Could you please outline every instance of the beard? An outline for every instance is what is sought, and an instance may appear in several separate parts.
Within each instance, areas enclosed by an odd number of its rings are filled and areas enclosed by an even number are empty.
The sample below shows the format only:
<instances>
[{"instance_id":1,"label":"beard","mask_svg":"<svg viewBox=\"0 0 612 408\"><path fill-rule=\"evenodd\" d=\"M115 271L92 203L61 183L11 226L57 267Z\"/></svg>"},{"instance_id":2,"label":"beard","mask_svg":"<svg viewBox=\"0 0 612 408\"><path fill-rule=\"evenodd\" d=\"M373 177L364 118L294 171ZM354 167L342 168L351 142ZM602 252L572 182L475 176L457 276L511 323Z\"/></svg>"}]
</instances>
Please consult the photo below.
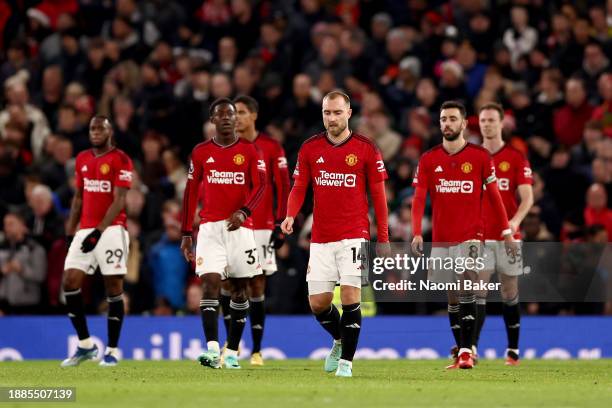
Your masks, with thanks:
<instances>
[{"instance_id":1,"label":"beard","mask_svg":"<svg viewBox=\"0 0 612 408\"><path fill-rule=\"evenodd\" d=\"M331 128L329 125L326 130L330 135L335 137L341 134L347 127L347 123L341 123L336 126L335 130L331 130Z\"/></svg>"},{"instance_id":2,"label":"beard","mask_svg":"<svg viewBox=\"0 0 612 408\"><path fill-rule=\"evenodd\" d=\"M461 134L461 130L458 130L451 133L452 134L447 134L443 132L443 136L445 140L450 141L454 141L458 139Z\"/></svg>"},{"instance_id":3,"label":"beard","mask_svg":"<svg viewBox=\"0 0 612 408\"><path fill-rule=\"evenodd\" d=\"M104 147L108 144L110 137L110 136L105 139L97 143L90 141L92 147L96 148L100 148Z\"/></svg>"}]
</instances>

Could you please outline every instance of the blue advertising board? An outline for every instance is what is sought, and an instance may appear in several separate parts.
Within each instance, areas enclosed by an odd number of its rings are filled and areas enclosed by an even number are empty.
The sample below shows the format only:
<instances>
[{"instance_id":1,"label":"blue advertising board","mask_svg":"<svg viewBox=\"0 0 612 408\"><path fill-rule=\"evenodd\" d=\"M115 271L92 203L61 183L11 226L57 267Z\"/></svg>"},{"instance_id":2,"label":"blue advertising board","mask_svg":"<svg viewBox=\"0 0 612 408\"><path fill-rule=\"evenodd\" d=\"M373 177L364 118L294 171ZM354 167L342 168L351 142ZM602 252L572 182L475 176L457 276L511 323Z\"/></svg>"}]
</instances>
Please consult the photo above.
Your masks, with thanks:
<instances>
[{"instance_id":1,"label":"blue advertising board","mask_svg":"<svg viewBox=\"0 0 612 408\"><path fill-rule=\"evenodd\" d=\"M585 359L612 358L612 317L523 317L521 324L521 358L567 359L572 358ZM369 359L428 359L446 357L453 341L446 316L432 317L408 316L402 317L377 317L364 319L356 358ZM120 349L124 359L145 360L166 360L195 359L205 347L200 318L196 316L178 317L129 317L125 320L120 341ZM73 352L78 340L67 317L19 317L0 317L0 360L62 359ZM266 321L263 355L268 359L304 358L323 359L331 344L329 337L311 316L269 316ZM503 321L498 315L487 318L481 338L479 352L482 358L500 358L505 354L506 336ZM102 350L106 340L106 319L100 316L88 317L90 332ZM241 356L249 357L251 342L249 325L246 326ZM225 331L220 323L221 341Z\"/></svg>"}]
</instances>

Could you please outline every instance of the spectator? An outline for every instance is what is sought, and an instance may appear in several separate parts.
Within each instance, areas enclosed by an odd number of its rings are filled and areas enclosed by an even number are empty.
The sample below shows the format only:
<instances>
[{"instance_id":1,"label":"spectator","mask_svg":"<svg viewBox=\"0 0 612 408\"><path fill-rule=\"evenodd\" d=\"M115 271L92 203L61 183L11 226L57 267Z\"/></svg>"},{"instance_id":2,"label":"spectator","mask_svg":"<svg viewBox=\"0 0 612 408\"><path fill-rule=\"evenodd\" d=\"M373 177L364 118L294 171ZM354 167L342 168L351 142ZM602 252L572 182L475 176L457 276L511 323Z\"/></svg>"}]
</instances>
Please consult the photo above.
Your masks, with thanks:
<instances>
[{"instance_id":1,"label":"spectator","mask_svg":"<svg viewBox=\"0 0 612 408\"><path fill-rule=\"evenodd\" d=\"M47 119L42 111L29 102L29 94L24 82L17 77L13 77L5 82L5 88L8 108L0 112L0 136L4 137L4 131L6 123L13 118L18 112L24 112L28 122L32 129L30 133L31 149L36 160L40 157L45 140L50 132ZM18 121L22 123L23 119L16 119Z\"/></svg>"},{"instance_id":2,"label":"spectator","mask_svg":"<svg viewBox=\"0 0 612 408\"><path fill-rule=\"evenodd\" d=\"M42 287L46 274L46 258L44 248L27 236L27 229L25 221L22 215L14 212L4 215L3 222L4 239L0 244L0 310L6 313L17 314L25 313L29 314L41 312L40 308L42 297Z\"/></svg>"},{"instance_id":3,"label":"spectator","mask_svg":"<svg viewBox=\"0 0 612 408\"><path fill-rule=\"evenodd\" d=\"M607 137L612 138L612 73L606 73L600 77L598 84L599 94L602 100L600 105L596 107L592 115L593 119L601 121L604 133Z\"/></svg>"},{"instance_id":4,"label":"spectator","mask_svg":"<svg viewBox=\"0 0 612 408\"><path fill-rule=\"evenodd\" d=\"M65 104L60 107L58 114L58 123L56 132L71 142L75 154L87 149L90 147L88 132L79 122L77 109L72 105Z\"/></svg>"},{"instance_id":5,"label":"spectator","mask_svg":"<svg viewBox=\"0 0 612 408\"><path fill-rule=\"evenodd\" d=\"M610 69L610 61L606 56L601 45L595 41L586 45L584 52L584 58L579 75L584 79L589 101L594 104L598 103L602 95L598 95L598 81L602 75L604 73Z\"/></svg>"},{"instance_id":6,"label":"spectator","mask_svg":"<svg viewBox=\"0 0 612 408\"><path fill-rule=\"evenodd\" d=\"M30 214L27 219L27 227L30 232L31 237L35 240L48 252L55 241L64 237L64 221L54 207L52 191L49 187L43 184L39 184L34 187L29 195L28 204L30 208Z\"/></svg>"},{"instance_id":7,"label":"spectator","mask_svg":"<svg viewBox=\"0 0 612 408\"><path fill-rule=\"evenodd\" d=\"M566 86L565 105L554 112L553 119L553 125L557 141L560 143L570 147L579 143L583 135L585 123L591 118L593 111L593 107L588 101L584 81L579 78L575 77L567 81Z\"/></svg>"},{"instance_id":8,"label":"spectator","mask_svg":"<svg viewBox=\"0 0 612 408\"><path fill-rule=\"evenodd\" d=\"M511 22L512 26L506 30L503 36L503 43L510 50L513 66L517 63L519 58L524 55L529 54L536 45L538 41L538 34L536 30L528 25L529 21L529 16L526 8L517 6L511 8Z\"/></svg>"},{"instance_id":9,"label":"spectator","mask_svg":"<svg viewBox=\"0 0 612 408\"><path fill-rule=\"evenodd\" d=\"M363 118L360 127L359 132L364 134L373 139L381 151L383 159L387 161L392 159L397 153L402 143L402 139L400 135L390 127L390 121L388 115L382 111L376 111L367 117Z\"/></svg>"},{"instance_id":10,"label":"spectator","mask_svg":"<svg viewBox=\"0 0 612 408\"><path fill-rule=\"evenodd\" d=\"M584 218L586 226L601 225L606 229L609 243L612 239L612 210L607 208L608 202L608 197L605 188L600 184L595 183L588 189L586 197L586 206L584 210Z\"/></svg>"},{"instance_id":11,"label":"spectator","mask_svg":"<svg viewBox=\"0 0 612 408\"><path fill-rule=\"evenodd\" d=\"M185 293L187 277L189 270L189 265L185 262L180 248L181 232L180 215L177 213L167 217L164 221L164 233L161 238L149 251L147 261L153 277L154 291L156 298L165 297L174 310L184 309L185 304Z\"/></svg>"}]
</instances>

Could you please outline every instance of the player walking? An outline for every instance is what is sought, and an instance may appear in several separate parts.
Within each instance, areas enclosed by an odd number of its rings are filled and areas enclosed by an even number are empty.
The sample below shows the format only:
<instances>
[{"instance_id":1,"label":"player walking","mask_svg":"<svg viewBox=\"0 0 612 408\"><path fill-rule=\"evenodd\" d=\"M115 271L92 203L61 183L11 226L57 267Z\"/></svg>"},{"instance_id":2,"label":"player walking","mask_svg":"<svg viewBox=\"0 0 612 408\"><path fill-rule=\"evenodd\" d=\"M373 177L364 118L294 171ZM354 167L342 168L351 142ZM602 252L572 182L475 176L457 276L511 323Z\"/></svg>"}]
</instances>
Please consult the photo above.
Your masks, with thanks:
<instances>
[{"instance_id":1,"label":"player walking","mask_svg":"<svg viewBox=\"0 0 612 408\"><path fill-rule=\"evenodd\" d=\"M430 195L433 209L433 243L431 258L476 258L482 255L480 243L483 239L483 228L481 207L486 194L492 204L494 217L498 219L503 231L504 240L513 251L514 246L505 211L496 183L495 173L490 155L484 148L467 142L463 134L467 124L465 107L458 102L448 101L442 104L440 114L440 126L443 136L443 143L423 154L419 161L413 183L416 189L413 202L412 217L414 236L412 243L413 252L422 254L423 241L421 224L424 211L427 191ZM449 317L452 331L459 349L459 355L454 364L447 368L473 368L472 341L476 311L475 296L472 290L448 291L449 301L448 305ZM433 268L429 270L428 277L430 281L441 283L470 280L475 280L474 271L457 273L453 270Z\"/></svg>"},{"instance_id":2,"label":"player walking","mask_svg":"<svg viewBox=\"0 0 612 408\"><path fill-rule=\"evenodd\" d=\"M366 185L370 191L376 216L378 243L386 243L381 249L388 253L388 238L387 209L384 182L387 176L382 156L374 143L364 136L352 133L347 126L351 113L349 96L339 91L332 91L323 98L322 109L324 127L328 131L316 135L305 141L299 152L297 165L294 174L295 184L289 196L287 215L281 226L284 233L292 234L294 220L303 202L308 185L312 182L314 197L313 221L309 263L307 273L310 306L318 321L334 340L334 344L325 362L325 372L336 371L336 376L352 377L352 360L355 353L361 326L360 298L361 294L362 268L360 257L361 245L369 239L368 203ZM343 317L332 303L334 287L340 283Z\"/></svg>"},{"instance_id":3,"label":"player walking","mask_svg":"<svg viewBox=\"0 0 612 408\"><path fill-rule=\"evenodd\" d=\"M532 171L529 163L522 153L505 143L502 138L502 124L504 113L502 106L496 103L489 103L482 106L479 113L480 130L483 137L483 146L491 153L496 171L498 187L509 219L508 223L512 231L514 240L520 245L520 224L533 204ZM502 310L508 341L505 365L519 365L519 351L518 344L520 328L520 309L518 287L518 276L523 273L523 265L520 251L514 256L509 256L505 253L503 244L500 240L502 228L495 220L493 208L489 200L485 200L483 209L485 238L484 250L485 270L479 274L479 278L485 282L489 281L492 274L498 272L498 278L501 284ZM477 324L474 340L474 347L477 347L480 334L485 320L487 291L477 291ZM520 197L520 204L517 205L516 194Z\"/></svg>"},{"instance_id":4,"label":"player walking","mask_svg":"<svg viewBox=\"0 0 612 408\"><path fill-rule=\"evenodd\" d=\"M236 132L241 138L254 143L260 150L268 170L266 187L260 203L253 211L251 216L256 245L264 274L257 275L249 281L248 289L250 309L251 330L253 341L253 347L250 361L252 365L263 365L261 350L265 319L265 308L264 304L265 296L266 278L277 271L275 250L281 247L285 239L284 233L280 230L280 223L286 213L286 205L290 187L287 163L284 151L280 143L255 129L258 111L258 102L250 96L238 96L233 101L236 107ZM231 317L229 312L230 294L230 284L227 280L222 284L220 301L226 330L229 334L229 322ZM274 211L274 199L276 195L276 211Z\"/></svg>"},{"instance_id":5,"label":"player walking","mask_svg":"<svg viewBox=\"0 0 612 408\"><path fill-rule=\"evenodd\" d=\"M81 289L85 275L93 275L98 266L103 276L108 304L108 341L105 354L100 363L101 366L114 366L118 363L119 355L117 347L124 316L123 279L127 272L129 238L126 228L125 197L132 183L132 162L124 152L112 146L111 142L113 132L111 122L105 116L96 116L90 120L89 137L92 148L82 152L75 158L76 190L72 203L67 228L67 241L69 248L64 267L63 285L69 317L77 333L79 340L77 349L73 356L63 361L61 365L65 367L79 365L82 361L95 358L99 350L90 337L87 325Z\"/></svg>"},{"instance_id":6,"label":"player walking","mask_svg":"<svg viewBox=\"0 0 612 408\"><path fill-rule=\"evenodd\" d=\"M182 222L183 238L180 246L187 261L195 260L196 272L202 280L203 296L200 305L203 327L207 342L207 351L198 357L200 364L214 368L221 368L221 359L218 338L218 320L219 298L222 276L227 277L232 285L231 298L229 307L231 316L228 344L224 356L224 367L232 369L240 369L237 354L238 347L246 321L249 305L246 291L250 278L262 273L252 228L251 214L261 200L264 193L266 181L265 164L254 144L238 137L235 132L236 118L236 107L229 99L221 98L213 102L210 109L211 122L215 125L216 131L215 137L196 146L192 152L187 184L184 197ZM202 209L199 214L201 221L197 238L195 257L192 252L192 225L201 182L203 185Z\"/></svg>"}]
</instances>

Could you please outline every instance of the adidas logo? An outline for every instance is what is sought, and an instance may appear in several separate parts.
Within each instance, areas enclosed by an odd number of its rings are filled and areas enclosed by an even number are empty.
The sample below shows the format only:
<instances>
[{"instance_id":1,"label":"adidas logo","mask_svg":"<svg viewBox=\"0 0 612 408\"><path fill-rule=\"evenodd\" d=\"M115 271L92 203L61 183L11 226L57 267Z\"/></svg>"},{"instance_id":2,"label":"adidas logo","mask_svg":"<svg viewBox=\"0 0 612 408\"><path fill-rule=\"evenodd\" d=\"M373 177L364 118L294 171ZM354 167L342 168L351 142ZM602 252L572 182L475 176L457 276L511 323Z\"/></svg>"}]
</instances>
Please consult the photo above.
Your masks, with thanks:
<instances>
[{"instance_id":1,"label":"adidas logo","mask_svg":"<svg viewBox=\"0 0 612 408\"><path fill-rule=\"evenodd\" d=\"M216 161L212 158L214 157L209 157L206 162L207 163L213 163Z\"/></svg>"},{"instance_id":2,"label":"adidas logo","mask_svg":"<svg viewBox=\"0 0 612 408\"><path fill-rule=\"evenodd\" d=\"M454 329L460 329L460 325L452 325L451 327L452 331Z\"/></svg>"},{"instance_id":3,"label":"adidas logo","mask_svg":"<svg viewBox=\"0 0 612 408\"><path fill-rule=\"evenodd\" d=\"M331 321L326 321L328 320L324 321L321 321L320 324L328 324L333 322Z\"/></svg>"},{"instance_id":4,"label":"adidas logo","mask_svg":"<svg viewBox=\"0 0 612 408\"><path fill-rule=\"evenodd\" d=\"M246 318L244 318L236 320L238 323L246 323Z\"/></svg>"},{"instance_id":5,"label":"adidas logo","mask_svg":"<svg viewBox=\"0 0 612 408\"><path fill-rule=\"evenodd\" d=\"M116 316L110 317L110 316L106 319L114 321L120 321L122 320L118 317L114 317Z\"/></svg>"},{"instance_id":6,"label":"adidas logo","mask_svg":"<svg viewBox=\"0 0 612 408\"><path fill-rule=\"evenodd\" d=\"M263 326L261 325L252 325L252 327L250 328L258 330L263 330Z\"/></svg>"},{"instance_id":7,"label":"adidas logo","mask_svg":"<svg viewBox=\"0 0 612 408\"><path fill-rule=\"evenodd\" d=\"M213 311L213 312L217 310L213 307L207 307L201 310L204 311Z\"/></svg>"},{"instance_id":8,"label":"adidas logo","mask_svg":"<svg viewBox=\"0 0 612 408\"><path fill-rule=\"evenodd\" d=\"M87 166L85 165L83 165L81 169L82 173L83 172L87 171Z\"/></svg>"},{"instance_id":9,"label":"adidas logo","mask_svg":"<svg viewBox=\"0 0 612 408\"><path fill-rule=\"evenodd\" d=\"M320 156L318 160L316 162L317 164L321 164L324 163L324 160L322 156Z\"/></svg>"},{"instance_id":10,"label":"adidas logo","mask_svg":"<svg viewBox=\"0 0 612 408\"><path fill-rule=\"evenodd\" d=\"M356 323L352 323L354 324L346 325L345 326L346 328L350 328L359 329L360 327L360 325Z\"/></svg>"},{"instance_id":11,"label":"adidas logo","mask_svg":"<svg viewBox=\"0 0 612 408\"><path fill-rule=\"evenodd\" d=\"M509 325L508 328L512 329L516 329L520 328L520 323L518 323L514 325Z\"/></svg>"},{"instance_id":12,"label":"adidas logo","mask_svg":"<svg viewBox=\"0 0 612 408\"><path fill-rule=\"evenodd\" d=\"M71 318L77 317L76 316L76 315L72 313L68 313L68 317Z\"/></svg>"},{"instance_id":13,"label":"adidas logo","mask_svg":"<svg viewBox=\"0 0 612 408\"><path fill-rule=\"evenodd\" d=\"M463 317L462 320L475 320L475 317L472 315L467 315Z\"/></svg>"},{"instance_id":14,"label":"adidas logo","mask_svg":"<svg viewBox=\"0 0 612 408\"><path fill-rule=\"evenodd\" d=\"M439 165L438 165L435 170L434 172L439 173L439 172L443 172L443 170L441 166Z\"/></svg>"}]
</instances>

